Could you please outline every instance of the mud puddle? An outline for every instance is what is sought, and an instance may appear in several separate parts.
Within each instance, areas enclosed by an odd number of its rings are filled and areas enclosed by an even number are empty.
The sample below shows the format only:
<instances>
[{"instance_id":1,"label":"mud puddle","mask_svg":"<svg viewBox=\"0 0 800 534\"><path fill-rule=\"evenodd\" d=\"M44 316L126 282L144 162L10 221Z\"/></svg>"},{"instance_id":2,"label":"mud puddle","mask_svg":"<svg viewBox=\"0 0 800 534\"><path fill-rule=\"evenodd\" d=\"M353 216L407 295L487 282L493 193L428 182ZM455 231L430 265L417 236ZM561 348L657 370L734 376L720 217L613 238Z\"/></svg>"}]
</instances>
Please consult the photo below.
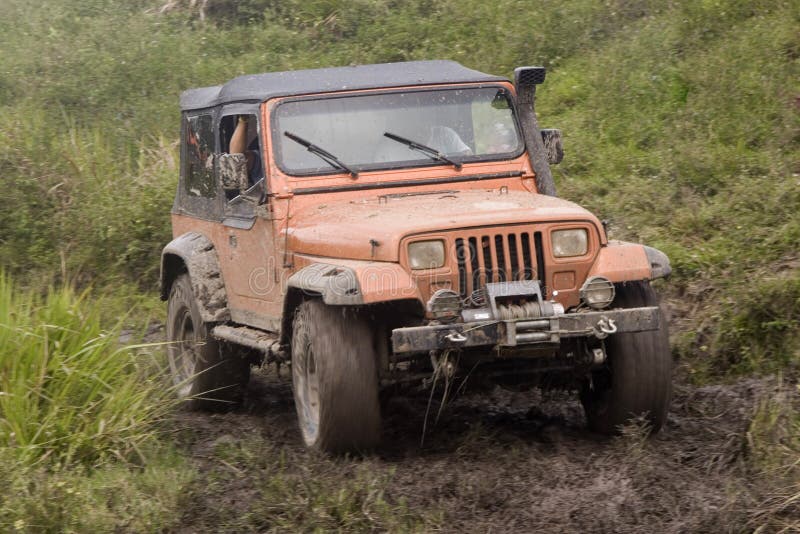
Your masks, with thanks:
<instances>
[{"instance_id":1,"label":"mud puddle","mask_svg":"<svg viewBox=\"0 0 800 534\"><path fill-rule=\"evenodd\" d=\"M186 505L186 532L212 530L220 531L279 530L287 512L306 514L316 503L309 481L326 491L352 492L374 485L384 502L411 510L422 522L397 525L379 518L362 524L357 530L391 530L398 528L452 532L647 532L721 532L746 530L752 508L763 499L763 488L754 483L744 461L747 428L757 402L774 387L774 381L749 379L727 386L693 387L677 382L668 424L657 436L647 439L642 429L632 424L621 437L609 438L588 432L579 402L569 394L513 393L498 388L486 393L460 396L444 409L434 425L438 404L432 407L423 444L422 430L428 399L427 393L393 399L384 410L384 445L366 458L330 458L305 451L297 429L289 377L262 370L253 374L245 405L234 412L219 414L183 413L176 417L182 441L201 474ZM288 489L275 491L274 480L280 480Z\"/></svg>"}]
</instances>

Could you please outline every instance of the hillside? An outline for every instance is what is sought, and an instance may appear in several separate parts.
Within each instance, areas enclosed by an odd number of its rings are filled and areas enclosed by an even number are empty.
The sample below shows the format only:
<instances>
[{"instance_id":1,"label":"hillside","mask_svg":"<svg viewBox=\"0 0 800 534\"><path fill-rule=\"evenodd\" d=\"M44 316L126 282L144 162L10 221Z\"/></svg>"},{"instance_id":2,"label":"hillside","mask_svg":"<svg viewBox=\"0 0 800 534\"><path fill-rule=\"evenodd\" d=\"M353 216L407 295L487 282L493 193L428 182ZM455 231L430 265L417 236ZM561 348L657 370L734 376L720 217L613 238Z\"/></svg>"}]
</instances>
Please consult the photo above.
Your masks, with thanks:
<instances>
[{"instance_id":1,"label":"hillside","mask_svg":"<svg viewBox=\"0 0 800 534\"><path fill-rule=\"evenodd\" d=\"M510 77L515 66L544 64L549 72L536 100L541 124L563 129L566 157L554 174L559 195L582 204L607 220L613 238L642 242L663 249L672 259L673 277L658 285L671 313L672 342L681 387L710 387L742 380L774 380L795 391L800 372L800 0L644 0L498 1L458 0L83 0L0 1L0 218L0 268L34 295L66 282L88 290L84 303L116 318L135 304L132 322L138 327L164 312L156 297L160 250L170 237L169 214L177 178L178 94L186 88L217 84L244 73L417 59L453 59L469 67ZM757 470L797 457L800 444L790 435L800 427L798 412L764 403L747 392L740 397L755 404L735 422L766 443L757 450L769 461L741 467L742 488ZM159 461L181 472L167 477L187 483L194 475L170 444L158 449L154 480L163 475ZM427 529L443 523L427 516L423 522L364 524L369 528ZM403 510L372 500L381 517L397 517ZM692 429L691 390L683 390L680 402ZM30 516L8 514L21 502L0 504L0 519ZM138 480L128 491L142 497L153 480ZM159 514L180 502L173 493L163 497ZM353 472L381 488L382 481L351 465ZM315 494L323 508L332 489L324 486ZM613 455L623 456L628 445L616 443Z\"/></svg>"},{"instance_id":2,"label":"hillside","mask_svg":"<svg viewBox=\"0 0 800 534\"><path fill-rule=\"evenodd\" d=\"M667 289L674 298L680 326L679 348L686 355L699 348L713 358L713 372L774 370L797 363L800 286L798 248L800 241L800 138L798 2L591 2L549 3L523 10L517 2L391 1L237 2L48 2L44 10L34 3L9 0L0 5L0 164L8 191L0 200L0 255L4 267L38 282L62 276L97 285L131 283L148 292L156 286L158 252L169 235L167 215L176 178L177 96L184 88L219 83L241 73L426 58L451 58L478 69L508 76L517 64L545 64L550 71L538 107L543 125L563 128L568 157L555 173L560 195L583 204L609 220L613 237L645 241L669 252L676 274Z\"/></svg>"}]
</instances>

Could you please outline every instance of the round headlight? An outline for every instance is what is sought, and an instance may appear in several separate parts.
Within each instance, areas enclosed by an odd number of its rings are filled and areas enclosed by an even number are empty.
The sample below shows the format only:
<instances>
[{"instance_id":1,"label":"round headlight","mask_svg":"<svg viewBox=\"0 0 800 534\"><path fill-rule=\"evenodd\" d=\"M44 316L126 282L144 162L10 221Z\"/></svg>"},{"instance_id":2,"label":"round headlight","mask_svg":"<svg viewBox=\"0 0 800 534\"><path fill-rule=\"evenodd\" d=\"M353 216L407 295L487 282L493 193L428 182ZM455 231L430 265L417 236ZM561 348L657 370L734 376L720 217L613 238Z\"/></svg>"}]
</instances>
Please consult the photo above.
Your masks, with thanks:
<instances>
[{"instance_id":1,"label":"round headlight","mask_svg":"<svg viewBox=\"0 0 800 534\"><path fill-rule=\"evenodd\" d=\"M432 240L428 241L418 241L409 244L408 249L409 264L412 269L432 269L442 267L445 261L445 251L444 242L440 240Z\"/></svg>"},{"instance_id":2,"label":"round headlight","mask_svg":"<svg viewBox=\"0 0 800 534\"><path fill-rule=\"evenodd\" d=\"M579 294L582 301L588 306L595 309L601 309L610 305L614 299L615 295L615 289L613 284L607 278L600 276L594 276L587 279L581 288Z\"/></svg>"},{"instance_id":3,"label":"round headlight","mask_svg":"<svg viewBox=\"0 0 800 534\"><path fill-rule=\"evenodd\" d=\"M554 257L568 257L581 256L587 253L588 249L588 234L586 229L581 228L577 229L557 230L552 232L551 238Z\"/></svg>"}]
</instances>

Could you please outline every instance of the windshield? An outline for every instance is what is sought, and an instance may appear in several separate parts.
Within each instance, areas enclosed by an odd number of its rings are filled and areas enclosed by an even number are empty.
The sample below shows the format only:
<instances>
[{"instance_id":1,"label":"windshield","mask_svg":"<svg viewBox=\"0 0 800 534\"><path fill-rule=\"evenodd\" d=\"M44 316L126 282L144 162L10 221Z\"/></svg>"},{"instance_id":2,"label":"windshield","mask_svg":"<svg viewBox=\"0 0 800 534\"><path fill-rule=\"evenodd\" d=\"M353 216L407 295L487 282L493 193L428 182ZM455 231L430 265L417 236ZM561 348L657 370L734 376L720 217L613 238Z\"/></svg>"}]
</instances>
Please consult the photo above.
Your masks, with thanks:
<instances>
[{"instance_id":1,"label":"windshield","mask_svg":"<svg viewBox=\"0 0 800 534\"><path fill-rule=\"evenodd\" d=\"M341 168L316 154L305 145L291 140L299 138L318 147L356 171L373 170L413 166L459 164L494 159L504 159L520 154L523 146L507 92L499 87L484 87L387 93L289 101L280 104L274 114L272 123L276 162L286 172L293 175L307 175L343 172Z\"/></svg>"}]
</instances>

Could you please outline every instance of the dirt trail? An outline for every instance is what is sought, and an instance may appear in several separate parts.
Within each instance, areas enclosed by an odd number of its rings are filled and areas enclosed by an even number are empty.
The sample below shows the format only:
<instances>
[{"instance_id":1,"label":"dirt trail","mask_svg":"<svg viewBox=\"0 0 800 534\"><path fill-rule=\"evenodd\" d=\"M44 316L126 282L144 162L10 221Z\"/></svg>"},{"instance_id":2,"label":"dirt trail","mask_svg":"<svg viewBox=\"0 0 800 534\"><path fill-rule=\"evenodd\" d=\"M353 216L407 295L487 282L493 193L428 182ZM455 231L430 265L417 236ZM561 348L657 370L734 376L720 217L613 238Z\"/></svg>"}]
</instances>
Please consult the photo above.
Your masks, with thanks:
<instances>
[{"instance_id":1,"label":"dirt trail","mask_svg":"<svg viewBox=\"0 0 800 534\"><path fill-rule=\"evenodd\" d=\"M718 532L747 530L748 517L764 496L744 464L746 430L756 402L774 386L770 380L743 380L730 386L690 387L678 382L667 427L655 437L647 440L635 424L621 437L608 438L587 432L580 404L566 393L543 397L539 392L513 393L499 389L454 400L419 445L428 395L421 394L394 400L385 408L383 448L363 459L328 458L304 451L296 424L289 378L263 371L254 374L245 405L236 412L221 414L180 414L177 420L183 441L202 475L187 503L185 530L281 530L281 521L297 521L313 512L324 491L362 491L363 487L377 488L388 504L407 503L407 508L424 521L415 527L453 532L566 531L597 532ZM399 528L370 515L368 494L355 507L361 506L368 518L365 529ZM277 476L282 486L264 481Z\"/></svg>"}]
</instances>

